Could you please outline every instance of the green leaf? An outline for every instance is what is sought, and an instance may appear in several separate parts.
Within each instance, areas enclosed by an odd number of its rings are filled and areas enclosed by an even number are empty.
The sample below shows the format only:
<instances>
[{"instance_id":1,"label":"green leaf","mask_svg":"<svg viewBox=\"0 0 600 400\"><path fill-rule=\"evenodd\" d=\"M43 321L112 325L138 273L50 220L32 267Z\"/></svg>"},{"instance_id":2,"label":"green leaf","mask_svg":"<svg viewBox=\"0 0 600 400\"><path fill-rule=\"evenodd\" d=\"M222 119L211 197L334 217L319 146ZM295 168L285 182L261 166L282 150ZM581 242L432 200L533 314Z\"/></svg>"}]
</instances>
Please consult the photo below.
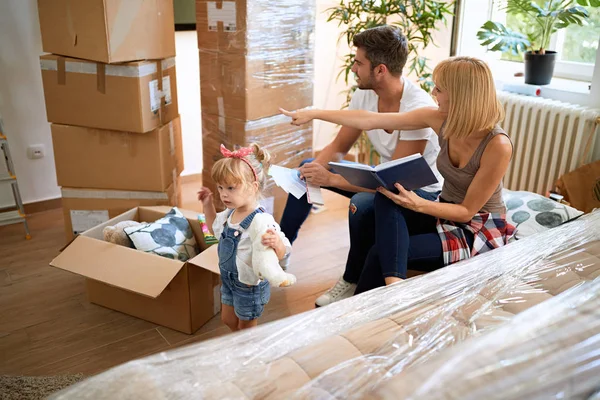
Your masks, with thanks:
<instances>
[{"instance_id":1,"label":"green leaf","mask_svg":"<svg viewBox=\"0 0 600 400\"><path fill-rule=\"evenodd\" d=\"M491 21L486 21L477 33L477 38L479 39L482 46L492 46L489 50L494 51L502 51L500 52L511 51L514 55L525 51L527 47L531 44L528 38L524 35L518 32L513 31L509 29L502 24Z\"/></svg>"},{"instance_id":2,"label":"green leaf","mask_svg":"<svg viewBox=\"0 0 600 400\"><path fill-rule=\"evenodd\" d=\"M595 8L600 7L600 0L577 0L577 4L578 4L581 6L587 6Z\"/></svg>"}]
</instances>

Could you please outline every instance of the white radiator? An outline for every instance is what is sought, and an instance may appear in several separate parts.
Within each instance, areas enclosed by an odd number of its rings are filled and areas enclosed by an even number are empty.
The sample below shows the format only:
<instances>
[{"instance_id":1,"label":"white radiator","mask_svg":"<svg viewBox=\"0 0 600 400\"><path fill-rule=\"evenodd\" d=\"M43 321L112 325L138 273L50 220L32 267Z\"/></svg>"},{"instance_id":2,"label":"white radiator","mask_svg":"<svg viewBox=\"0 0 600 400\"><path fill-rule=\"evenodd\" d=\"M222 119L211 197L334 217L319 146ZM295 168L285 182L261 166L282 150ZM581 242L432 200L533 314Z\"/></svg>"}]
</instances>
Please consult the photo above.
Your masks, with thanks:
<instances>
[{"instance_id":1,"label":"white radiator","mask_svg":"<svg viewBox=\"0 0 600 400\"><path fill-rule=\"evenodd\" d=\"M513 158L503 181L505 187L512 190L525 190L543 194L554 187L555 180L565 173L579 167L581 161L589 162L589 158L582 161L590 137L596 135L596 120L600 115L600 111L580 106L542 98L521 95L499 91L498 98L505 108L506 114L505 120L500 124L512 139L514 147ZM593 146L594 137L592 137L590 146Z\"/></svg>"}]
</instances>

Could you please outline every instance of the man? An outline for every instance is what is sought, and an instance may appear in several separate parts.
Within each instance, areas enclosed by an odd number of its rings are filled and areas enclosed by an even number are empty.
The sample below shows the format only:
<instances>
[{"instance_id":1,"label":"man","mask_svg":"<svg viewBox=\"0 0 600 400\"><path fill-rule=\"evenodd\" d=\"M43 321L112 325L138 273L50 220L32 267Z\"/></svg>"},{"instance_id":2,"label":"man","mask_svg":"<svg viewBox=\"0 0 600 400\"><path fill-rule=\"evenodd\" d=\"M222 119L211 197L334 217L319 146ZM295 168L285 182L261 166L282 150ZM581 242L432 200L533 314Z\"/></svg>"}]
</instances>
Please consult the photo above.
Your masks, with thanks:
<instances>
[{"instance_id":1,"label":"man","mask_svg":"<svg viewBox=\"0 0 600 400\"><path fill-rule=\"evenodd\" d=\"M386 25L365 30L354 37L353 43L356 48L355 60L352 68L358 87L352 98L349 108L380 112L404 112L419 108L436 106L430 95L402 76L408 53L407 39L398 28ZM439 147L437 135L430 128L412 131L388 132L381 130L373 130L366 133L383 162L417 153L422 154L440 182L422 189L430 193L437 193L441 188L442 179L437 170L436 161ZM361 134L360 130L342 126L336 138L320 152L317 158L303 161L299 169L302 177L309 182L341 194L350 198L359 192L368 192L369 190L351 185L341 176L336 174L328 166L329 161L338 161L340 157L348 153ZM289 195L280 224L282 230L292 243L297 237L300 227L309 215L311 207L305 196L299 199ZM334 288L317 300L317 305L324 305L352 295L356 286L340 280ZM350 215L360 213L363 217L372 215L372 207L373 196L355 196L350 208ZM351 233L351 257L353 247L357 249L358 236Z\"/></svg>"}]
</instances>

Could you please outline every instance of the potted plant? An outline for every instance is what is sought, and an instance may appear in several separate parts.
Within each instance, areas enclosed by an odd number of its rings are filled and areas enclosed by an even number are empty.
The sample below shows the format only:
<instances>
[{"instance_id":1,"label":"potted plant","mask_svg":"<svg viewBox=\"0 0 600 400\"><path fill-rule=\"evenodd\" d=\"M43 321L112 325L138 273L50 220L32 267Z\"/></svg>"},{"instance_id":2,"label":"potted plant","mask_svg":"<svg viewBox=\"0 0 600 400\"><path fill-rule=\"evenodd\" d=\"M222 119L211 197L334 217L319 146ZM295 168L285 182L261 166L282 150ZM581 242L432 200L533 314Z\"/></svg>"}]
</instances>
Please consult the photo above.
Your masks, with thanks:
<instances>
[{"instance_id":1,"label":"potted plant","mask_svg":"<svg viewBox=\"0 0 600 400\"><path fill-rule=\"evenodd\" d=\"M512 30L500 23L492 21L485 22L478 31L477 36L483 46L489 46L491 51L511 52L514 56L524 52L525 76L525 83L539 85L549 84L553 74L557 53L548 49L552 35L559 30L565 28L574 23L581 25L588 18L589 14L585 7L600 7L600 0L547 0L540 6L537 1L523 0L502 0L499 7L509 15L518 16L524 23L523 33Z\"/></svg>"}]
</instances>

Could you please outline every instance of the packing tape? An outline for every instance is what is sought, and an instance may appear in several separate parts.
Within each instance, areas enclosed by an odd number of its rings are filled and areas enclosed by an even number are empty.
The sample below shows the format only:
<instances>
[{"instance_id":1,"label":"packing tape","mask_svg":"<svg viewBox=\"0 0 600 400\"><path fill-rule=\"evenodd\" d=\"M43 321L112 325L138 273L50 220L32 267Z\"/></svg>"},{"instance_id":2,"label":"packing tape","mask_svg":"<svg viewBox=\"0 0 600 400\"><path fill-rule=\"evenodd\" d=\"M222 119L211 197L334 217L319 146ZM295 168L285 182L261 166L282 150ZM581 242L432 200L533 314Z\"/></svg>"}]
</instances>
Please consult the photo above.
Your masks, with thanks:
<instances>
[{"instance_id":1,"label":"packing tape","mask_svg":"<svg viewBox=\"0 0 600 400\"><path fill-rule=\"evenodd\" d=\"M105 64L101 63L96 63L97 73L97 89L100 93L105 94L106 92L106 71Z\"/></svg>"},{"instance_id":2,"label":"packing tape","mask_svg":"<svg viewBox=\"0 0 600 400\"><path fill-rule=\"evenodd\" d=\"M167 193L161 192L130 191L104 190L92 190L76 189L62 188L61 190L63 198L94 199L146 199L169 200Z\"/></svg>"},{"instance_id":3,"label":"packing tape","mask_svg":"<svg viewBox=\"0 0 600 400\"><path fill-rule=\"evenodd\" d=\"M170 153L173 157L175 154L175 141L174 134L173 121L169 122L169 129L170 149Z\"/></svg>"},{"instance_id":4,"label":"packing tape","mask_svg":"<svg viewBox=\"0 0 600 400\"><path fill-rule=\"evenodd\" d=\"M66 83L66 67L65 58L60 56L59 56L56 61L57 67L57 74L58 84L61 85L65 85Z\"/></svg>"},{"instance_id":5,"label":"packing tape","mask_svg":"<svg viewBox=\"0 0 600 400\"><path fill-rule=\"evenodd\" d=\"M160 124L164 124L165 115L164 117L165 109L165 105L166 107L165 100L163 90L163 72L162 63L159 59L156 63L158 79L158 85L159 101L160 103L158 112Z\"/></svg>"},{"instance_id":6,"label":"packing tape","mask_svg":"<svg viewBox=\"0 0 600 400\"><path fill-rule=\"evenodd\" d=\"M133 78L142 77L157 73L157 64L153 61L143 61L141 62L133 62L129 64L105 64L105 75L108 76L133 77ZM91 61L74 59L65 60L66 58L58 55L56 59L46 59L42 58L40 62L41 69L50 71L59 70L58 62L62 58L63 67L62 69L69 73L93 74L97 74L96 63ZM175 66L175 57L162 60L161 64L164 71Z\"/></svg>"},{"instance_id":7,"label":"packing tape","mask_svg":"<svg viewBox=\"0 0 600 400\"><path fill-rule=\"evenodd\" d=\"M219 132L223 134L225 133L225 126L226 128L225 120L224 101L223 97L217 97L218 115L218 122Z\"/></svg>"}]
</instances>

